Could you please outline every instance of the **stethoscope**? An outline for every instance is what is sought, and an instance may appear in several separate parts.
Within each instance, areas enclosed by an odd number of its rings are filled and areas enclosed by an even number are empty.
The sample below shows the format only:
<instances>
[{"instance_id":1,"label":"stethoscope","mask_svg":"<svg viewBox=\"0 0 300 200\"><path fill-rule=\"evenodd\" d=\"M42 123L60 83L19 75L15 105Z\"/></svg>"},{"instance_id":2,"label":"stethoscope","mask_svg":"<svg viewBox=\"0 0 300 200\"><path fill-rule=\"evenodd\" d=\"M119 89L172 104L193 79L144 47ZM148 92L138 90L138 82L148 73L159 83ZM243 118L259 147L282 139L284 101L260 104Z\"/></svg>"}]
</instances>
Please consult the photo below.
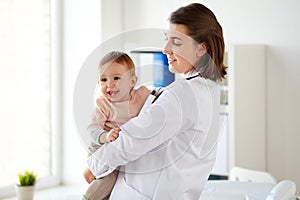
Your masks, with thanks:
<instances>
[{"instance_id":1,"label":"stethoscope","mask_svg":"<svg viewBox=\"0 0 300 200\"><path fill-rule=\"evenodd\" d=\"M162 93L164 90L163 90L159 91L159 92L156 96L151 103L152 104L155 102ZM190 80L196 78L196 77L201 76L200 73L199 74L189 77L186 78L186 80ZM154 90L150 93L153 94L155 93L155 90Z\"/></svg>"}]
</instances>

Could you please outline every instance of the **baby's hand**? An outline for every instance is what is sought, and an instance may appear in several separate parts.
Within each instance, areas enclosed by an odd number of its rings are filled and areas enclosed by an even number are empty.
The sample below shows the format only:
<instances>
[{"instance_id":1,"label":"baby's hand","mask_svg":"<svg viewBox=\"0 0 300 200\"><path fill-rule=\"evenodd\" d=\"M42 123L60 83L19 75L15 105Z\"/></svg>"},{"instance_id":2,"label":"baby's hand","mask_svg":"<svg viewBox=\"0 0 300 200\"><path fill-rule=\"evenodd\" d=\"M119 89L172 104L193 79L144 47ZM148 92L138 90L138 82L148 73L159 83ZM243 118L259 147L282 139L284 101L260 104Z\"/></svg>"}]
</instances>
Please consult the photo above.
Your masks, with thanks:
<instances>
[{"instance_id":1,"label":"baby's hand","mask_svg":"<svg viewBox=\"0 0 300 200\"><path fill-rule=\"evenodd\" d=\"M107 133L106 134L106 140L107 144L108 142L112 142L116 140L119 136L119 133L121 129L118 127L116 127L112 129Z\"/></svg>"}]
</instances>

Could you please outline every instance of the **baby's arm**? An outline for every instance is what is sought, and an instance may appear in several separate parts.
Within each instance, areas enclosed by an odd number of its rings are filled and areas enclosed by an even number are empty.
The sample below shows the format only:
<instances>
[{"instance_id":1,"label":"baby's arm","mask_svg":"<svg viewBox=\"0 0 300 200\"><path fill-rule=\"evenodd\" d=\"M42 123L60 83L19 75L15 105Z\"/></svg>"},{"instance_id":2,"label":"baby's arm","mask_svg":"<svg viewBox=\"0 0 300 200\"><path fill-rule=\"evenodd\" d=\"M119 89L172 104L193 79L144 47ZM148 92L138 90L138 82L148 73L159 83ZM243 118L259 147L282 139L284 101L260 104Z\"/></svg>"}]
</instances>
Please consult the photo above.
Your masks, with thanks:
<instances>
[{"instance_id":1,"label":"baby's arm","mask_svg":"<svg viewBox=\"0 0 300 200\"><path fill-rule=\"evenodd\" d=\"M104 124L104 126L103 127L99 125L97 121L95 116L94 116L92 121L90 125L89 125L87 129L89 133L91 136L92 142L96 144L101 146L102 144L107 143L114 141L118 138L120 130L120 128L119 127L111 128L108 126Z\"/></svg>"},{"instance_id":2,"label":"baby's arm","mask_svg":"<svg viewBox=\"0 0 300 200\"><path fill-rule=\"evenodd\" d=\"M101 126L100 127L97 123L95 124L90 124L88 129L90 129L89 131L92 135L93 138L93 132L94 134L94 140L97 140L99 144L107 143L115 141L118 137L119 136L120 128L118 127L114 128L107 132L106 130L103 130ZM94 180L95 180L95 177L91 171L88 167L86 167L83 174L85 179L89 184Z\"/></svg>"},{"instance_id":3,"label":"baby's arm","mask_svg":"<svg viewBox=\"0 0 300 200\"><path fill-rule=\"evenodd\" d=\"M96 144L96 145L100 146L105 143L109 142L110 141L106 140L106 136L113 127L109 126L106 122L107 118L107 116L105 108L109 106L105 106L106 103L103 98L99 98L98 100L97 98L97 103L99 103L95 109L95 112L92 118L91 122L88 127L87 130L91 138L92 143Z\"/></svg>"},{"instance_id":4,"label":"baby's arm","mask_svg":"<svg viewBox=\"0 0 300 200\"><path fill-rule=\"evenodd\" d=\"M101 145L101 143L100 139L102 134L106 132L105 129L104 129L97 123L96 118L95 116L94 116L91 123L90 124L87 129L87 130L91 137L92 142L96 144Z\"/></svg>"}]
</instances>

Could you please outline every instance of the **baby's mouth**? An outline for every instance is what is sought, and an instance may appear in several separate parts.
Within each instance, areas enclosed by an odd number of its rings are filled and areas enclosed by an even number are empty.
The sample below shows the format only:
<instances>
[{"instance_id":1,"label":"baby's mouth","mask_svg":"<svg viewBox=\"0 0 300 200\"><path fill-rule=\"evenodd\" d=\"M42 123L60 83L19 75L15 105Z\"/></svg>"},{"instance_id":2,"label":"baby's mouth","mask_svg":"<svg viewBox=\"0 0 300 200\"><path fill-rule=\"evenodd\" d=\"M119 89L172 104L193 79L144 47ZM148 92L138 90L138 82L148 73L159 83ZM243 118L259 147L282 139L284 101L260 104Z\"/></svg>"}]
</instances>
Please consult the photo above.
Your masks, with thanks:
<instances>
[{"instance_id":1,"label":"baby's mouth","mask_svg":"<svg viewBox=\"0 0 300 200\"><path fill-rule=\"evenodd\" d=\"M113 98L117 95L119 91L115 90L116 91L109 91L107 92L108 96L111 96L109 97Z\"/></svg>"}]
</instances>

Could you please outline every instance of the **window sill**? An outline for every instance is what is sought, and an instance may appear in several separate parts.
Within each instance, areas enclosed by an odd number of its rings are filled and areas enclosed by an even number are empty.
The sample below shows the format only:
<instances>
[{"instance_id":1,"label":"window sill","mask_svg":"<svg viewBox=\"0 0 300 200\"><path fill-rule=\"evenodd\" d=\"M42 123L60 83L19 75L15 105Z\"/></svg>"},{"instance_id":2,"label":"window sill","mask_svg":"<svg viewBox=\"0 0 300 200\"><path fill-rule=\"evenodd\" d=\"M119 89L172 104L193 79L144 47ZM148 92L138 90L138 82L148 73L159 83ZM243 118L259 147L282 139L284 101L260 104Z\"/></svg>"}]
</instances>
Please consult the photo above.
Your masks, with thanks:
<instances>
[{"instance_id":1,"label":"window sill","mask_svg":"<svg viewBox=\"0 0 300 200\"><path fill-rule=\"evenodd\" d=\"M34 200L81 200L82 198L82 194L85 192L86 188L81 186L56 186L58 187L46 188L48 189L39 190L35 191L34 198ZM17 198L15 197L11 197L9 198L5 198L2 200L17 200Z\"/></svg>"}]
</instances>

